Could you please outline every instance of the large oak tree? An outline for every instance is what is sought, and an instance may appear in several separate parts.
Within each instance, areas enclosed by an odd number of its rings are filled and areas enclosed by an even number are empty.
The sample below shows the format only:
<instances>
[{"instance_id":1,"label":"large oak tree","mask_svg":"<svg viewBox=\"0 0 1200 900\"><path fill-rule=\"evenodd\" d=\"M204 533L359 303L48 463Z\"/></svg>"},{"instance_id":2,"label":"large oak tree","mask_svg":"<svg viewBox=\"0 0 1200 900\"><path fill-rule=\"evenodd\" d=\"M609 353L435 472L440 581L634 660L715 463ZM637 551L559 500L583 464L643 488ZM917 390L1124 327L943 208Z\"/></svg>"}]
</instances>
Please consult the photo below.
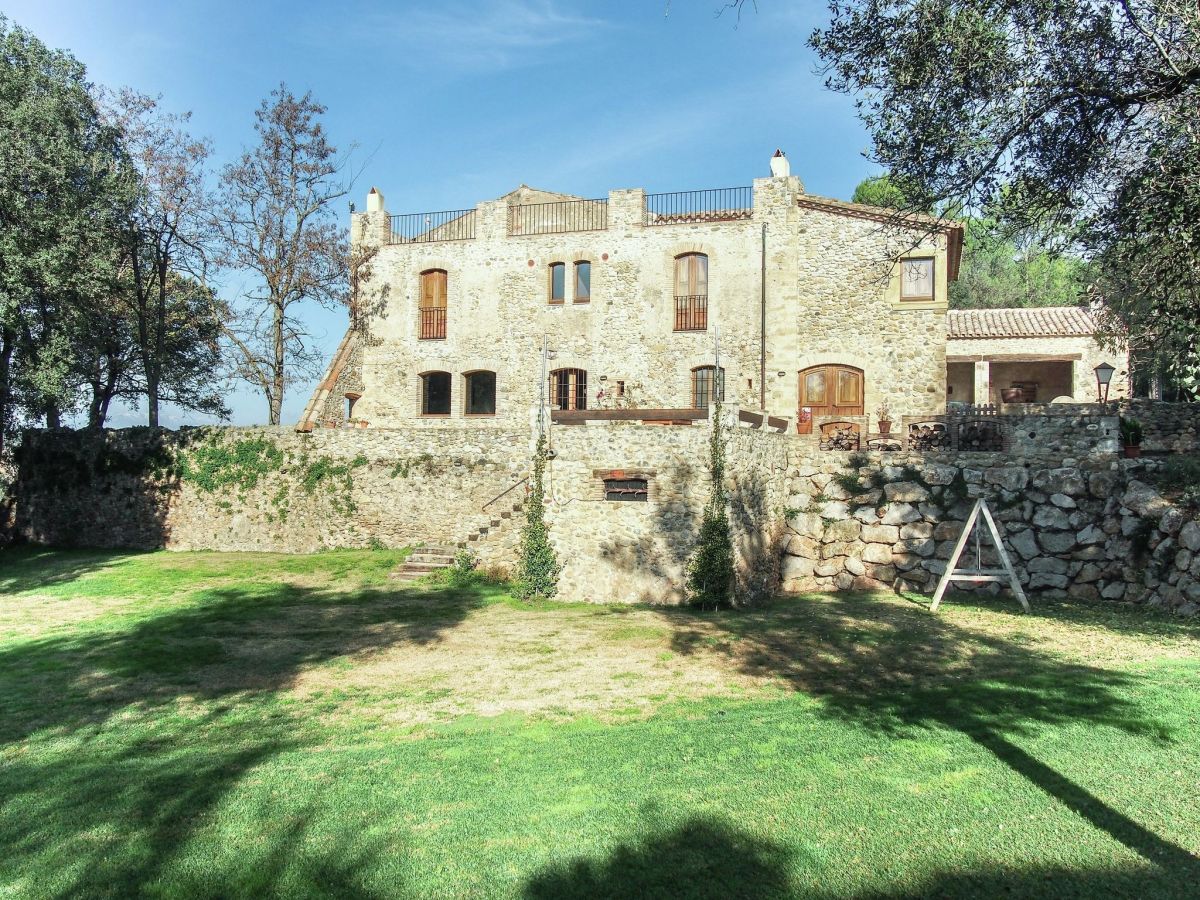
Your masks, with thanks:
<instances>
[{"instance_id":1,"label":"large oak tree","mask_svg":"<svg viewBox=\"0 0 1200 900\"><path fill-rule=\"evenodd\" d=\"M829 87L852 96L873 141L872 157L905 185L917 207L989 212L1011 230L1036 229L1071 235L1077 248L1098 263L1100 293L1112 314L1104 321L1110 337L1128 330L1135 344L1154 345L1176 368L1195 369L1200 348L1200 90L1200 5L1194 0L830 0L830 22L809 39L825 63Z\"/></svg>"}]
</instances>

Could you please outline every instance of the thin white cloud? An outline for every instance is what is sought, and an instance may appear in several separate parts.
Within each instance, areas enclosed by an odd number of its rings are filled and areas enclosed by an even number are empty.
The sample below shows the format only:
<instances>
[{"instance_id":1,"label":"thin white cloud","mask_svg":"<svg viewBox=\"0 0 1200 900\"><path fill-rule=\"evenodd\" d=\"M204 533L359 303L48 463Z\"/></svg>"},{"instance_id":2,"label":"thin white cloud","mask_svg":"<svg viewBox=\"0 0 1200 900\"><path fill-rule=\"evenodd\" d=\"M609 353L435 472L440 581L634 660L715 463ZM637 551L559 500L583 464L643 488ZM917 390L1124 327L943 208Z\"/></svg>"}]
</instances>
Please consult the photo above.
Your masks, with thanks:
<instances>
[{"instance_id":1,"label":"thin white cloud","mask_svg":"<svg viewBox=\"0 0 1200 900\"><path fill-rule=\"evenodd\" d=\"M431 66L450 67L458 73L501 70L546 61L544 53L553 48L564 47L584 40L598 29L611 27L602 20L567 11L556 0L487 0L481 4L458 1L435 8L403 11L376 11L355 17L354 33L357 40L388 51L394 64L414 69L426 69Z\"/></svg>"}]
</instances>

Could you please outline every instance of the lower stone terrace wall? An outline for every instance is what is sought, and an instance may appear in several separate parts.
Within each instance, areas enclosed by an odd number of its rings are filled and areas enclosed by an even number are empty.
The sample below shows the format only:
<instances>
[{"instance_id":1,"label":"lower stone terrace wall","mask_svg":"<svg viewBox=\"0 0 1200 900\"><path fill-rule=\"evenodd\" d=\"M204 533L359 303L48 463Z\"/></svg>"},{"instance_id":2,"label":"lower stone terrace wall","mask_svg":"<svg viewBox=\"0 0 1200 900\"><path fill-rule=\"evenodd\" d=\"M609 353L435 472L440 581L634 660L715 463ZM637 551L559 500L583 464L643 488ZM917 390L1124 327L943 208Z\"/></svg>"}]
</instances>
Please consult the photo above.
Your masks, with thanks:
<instances>
[{"instance_id":1,"label":"lower stone terrace wall","mask_svg":"<svg viewBox=\"0 0 1200 900\"><path fill-rule=\"evenodd\" d=\"M139 428L115 431L28 431L18 454L18 475L12 489L13 529L18 537L37 543L72 546L308 552L331 547L405 546L419 541L454 542L489 519L481 506L528 471L529 434L498 433L493 429L396 430L320 429L305 435L283 428L220 428L171 431Z\"/></svg>"},{"instance_id":2,"label":"lower stone terrace wall","mask_svg":"<svg viewBox=\"0 0 1200 900\"><path fill-rule=\"evenodd\" d=\"M1200 403L1173 403L1143 399L1124 399L1115 404L1121 415L1137 420L1144 428L1143 449L1154 452L1186 452L1200 449Z\"/></svg>"},{"instance_id":3,"label":"lower stone terrace wall","mask_svg":"<svg viewBox=\"0 0 1200 900\"><path fill-rule=\"evenodd\" d=\"M1016 458L989 454L930 455L828 453L792 459L788 516L789 539L780 565L783 588L789 591L871 589L933 591L977 497L987 498L1023 585L1032 592L1090 600L1119 600L1164 605L1188 615L1196 612L1200 594L1200 528L1194 510L1173 505L1143 479L1152 477L1158 462L1109 459ZM997 565L995 555L984 551L984 565Z\"/></svg>"}]
</instances>

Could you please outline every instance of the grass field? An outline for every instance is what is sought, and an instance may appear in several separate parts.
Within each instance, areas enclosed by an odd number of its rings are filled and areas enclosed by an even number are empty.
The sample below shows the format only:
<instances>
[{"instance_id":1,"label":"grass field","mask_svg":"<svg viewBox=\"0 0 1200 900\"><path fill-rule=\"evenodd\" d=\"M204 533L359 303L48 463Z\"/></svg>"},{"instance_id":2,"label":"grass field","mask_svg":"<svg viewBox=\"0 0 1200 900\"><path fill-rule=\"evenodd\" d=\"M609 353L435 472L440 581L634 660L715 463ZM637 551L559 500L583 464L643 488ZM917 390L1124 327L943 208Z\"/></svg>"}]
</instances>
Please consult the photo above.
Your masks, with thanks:
<instances>
[{"instance_id":1,"label":"grass field","mask_svg":"<svg viewBox=\"0 0 1200 900\"><path fill-rule=\"evenodd\" d=\"M0 897L158 896L839 897L1195 897L1200 887L1200 628L1120 606L1039 605L1025 617L1010 599L950 601L935 618L919 602L892 597L788 598L760 611L704 615L672 609L520 604L497 585L398 588L385 578L401 553L334 552L305 557L216 553L131 555L0 550Z\"/></svg>"}]
</instances>

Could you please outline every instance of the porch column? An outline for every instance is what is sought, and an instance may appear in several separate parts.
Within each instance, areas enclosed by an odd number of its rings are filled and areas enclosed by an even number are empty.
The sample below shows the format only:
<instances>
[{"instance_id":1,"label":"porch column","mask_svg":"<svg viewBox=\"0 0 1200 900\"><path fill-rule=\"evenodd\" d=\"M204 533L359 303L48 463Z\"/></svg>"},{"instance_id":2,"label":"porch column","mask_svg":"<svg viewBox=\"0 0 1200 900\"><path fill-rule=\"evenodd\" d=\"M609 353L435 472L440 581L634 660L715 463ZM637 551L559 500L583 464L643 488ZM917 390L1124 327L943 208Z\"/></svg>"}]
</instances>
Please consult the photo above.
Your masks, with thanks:
<instances>
[{"instance_id":1,"label":"porch column","mask_svg":"<svg viewBox=\"0 0 1200 900\"><path fill-rule=\"evenodd\" d=\"M985 405L990 403L990 392L991 384L989 360L977 360L975 364L974 379L974 396L973 401L975 405Z\"/></svg>"}]
</instances>

